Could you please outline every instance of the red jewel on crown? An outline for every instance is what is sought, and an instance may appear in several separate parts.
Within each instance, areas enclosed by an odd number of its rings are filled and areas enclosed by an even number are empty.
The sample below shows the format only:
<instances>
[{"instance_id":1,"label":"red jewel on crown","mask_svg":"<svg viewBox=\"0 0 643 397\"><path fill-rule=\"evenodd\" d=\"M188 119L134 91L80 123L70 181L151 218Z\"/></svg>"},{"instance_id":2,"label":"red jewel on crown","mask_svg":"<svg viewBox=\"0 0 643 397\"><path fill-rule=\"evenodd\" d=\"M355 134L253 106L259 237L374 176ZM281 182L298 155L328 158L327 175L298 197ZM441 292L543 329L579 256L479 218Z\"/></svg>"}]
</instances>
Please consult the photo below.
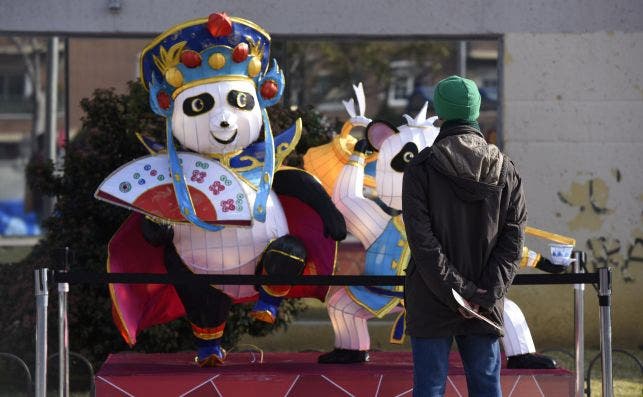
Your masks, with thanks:
<instances>
[{"instance_id":1,"label":"red jewel on crown","mask_svg":"<svg viewBox=\"0 0 643 397\"><path fill-rule=\"evenodd\" d=\"M278 87L276 83L272 80L266 80L262 85L260 91L261 96L266 99L271 99L277 95L278 91Z\"/></svg>"},{"instance_id":2,"label":"red jewel on crown","mask_svg":"<svg viewBox=\"0 0 643 397\"><path fill-rule=\"evenodd\" d=\"M247 43L240 43L235 46L235 47L232 54L232 58L234 62L238 63L242 62L247 59L249 52L249 47Z\"/></svg>"},{"instance_id":3,"label":"red jewel on crown","mask_svg":"<svg viewBox=\"0 0 643 397\"><path fill-rule=\"evenodd\" d=\"M207 24L207 27L210 33L214 37L218 37L227 36L232 33L232 23L228 15L222 12L223 13L214 13L209 16Z\"/></svg>"},{"instance_id":4,"label":"red jewel on crown","mask_svg":"<svg viewBox=\"0 0 643 397\"><path fill-rule=\"evenodd\" d=\"M180 62L184 65L189 68L195 68L201 65L202 60L200 54L195 51L191 50L183 50L180 57Z\"/></svg>"},{"instance_id":5,"label":"red jewel on crown","mask_svg":"<svg viewBox=\"0 0 643 397\"><path fill-rule=\"evenodd\" d=\"M157 101L159 105L163 110L167 110L170 106L171 102L171 99L169 95L164 91L160 91L157 95Z\"/></svg>"}]
</instances>

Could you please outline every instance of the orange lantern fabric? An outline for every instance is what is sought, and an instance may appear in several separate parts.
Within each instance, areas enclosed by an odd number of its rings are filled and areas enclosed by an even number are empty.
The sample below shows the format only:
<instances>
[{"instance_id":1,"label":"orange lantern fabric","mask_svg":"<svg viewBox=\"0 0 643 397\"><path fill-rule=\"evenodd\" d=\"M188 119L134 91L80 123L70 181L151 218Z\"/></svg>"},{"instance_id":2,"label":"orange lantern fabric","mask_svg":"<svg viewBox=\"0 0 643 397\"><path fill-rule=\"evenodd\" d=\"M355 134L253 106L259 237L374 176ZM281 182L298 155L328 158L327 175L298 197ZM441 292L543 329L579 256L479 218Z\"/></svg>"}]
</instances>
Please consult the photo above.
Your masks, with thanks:
<instances>
[{"instance_id":1,"label":"orange lantern fabric","mask_svg":"<svg viewBox=\"0 0 643 397\"><path fill-rule=\"evenodd\" d=\"M332 196L335 183L343 166L347 163L352 152L357 139L350 134L351 130L356 126L348 119L343 125L340 134L334 137L332 141L326 144L315 147L309 148L304 157L304 168L309 172L316 176L321 182L328 194ZM364 185L370 188L375 188L375 181L373 177L369 176L365 176ZM377 152L366 157L366 164L370 163L377 160Z\"/></svg>"}]
</instances>

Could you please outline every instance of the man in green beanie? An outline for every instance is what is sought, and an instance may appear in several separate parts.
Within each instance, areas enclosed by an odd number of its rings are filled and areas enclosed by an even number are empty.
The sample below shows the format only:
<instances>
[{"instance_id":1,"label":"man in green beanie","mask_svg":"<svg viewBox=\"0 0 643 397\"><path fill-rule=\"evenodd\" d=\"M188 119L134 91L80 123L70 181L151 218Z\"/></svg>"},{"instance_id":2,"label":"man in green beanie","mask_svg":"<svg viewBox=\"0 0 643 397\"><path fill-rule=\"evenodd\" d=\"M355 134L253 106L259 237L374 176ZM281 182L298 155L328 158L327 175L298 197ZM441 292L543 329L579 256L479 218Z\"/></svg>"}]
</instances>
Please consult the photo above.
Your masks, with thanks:
<instances>
[{"instance_id":1,"label":"man in green beanie","mask_svg":"<svg viewBox=\"0 0 643 397\"><path fill-rule=\"evenodd\" d=\"M450 348L455 338L464 365L469 396L501 396L499 338L502 334L503 298L519 266L527 216L521 180L512 161L495 146L486 143L477 122L481 100L477 86L473 81L457 76L451 76L439 82L435 89L433 100L437 115L443 122L435 142L417 155L405 170L403 185L403 217L411 254L405 281L406 327L411 339L414 363L414 396L440 396L444 394ZM454 291L466 300L474 311L489 320L494 326L466 312L456 301Z\"/></svg>"}]
</instances>

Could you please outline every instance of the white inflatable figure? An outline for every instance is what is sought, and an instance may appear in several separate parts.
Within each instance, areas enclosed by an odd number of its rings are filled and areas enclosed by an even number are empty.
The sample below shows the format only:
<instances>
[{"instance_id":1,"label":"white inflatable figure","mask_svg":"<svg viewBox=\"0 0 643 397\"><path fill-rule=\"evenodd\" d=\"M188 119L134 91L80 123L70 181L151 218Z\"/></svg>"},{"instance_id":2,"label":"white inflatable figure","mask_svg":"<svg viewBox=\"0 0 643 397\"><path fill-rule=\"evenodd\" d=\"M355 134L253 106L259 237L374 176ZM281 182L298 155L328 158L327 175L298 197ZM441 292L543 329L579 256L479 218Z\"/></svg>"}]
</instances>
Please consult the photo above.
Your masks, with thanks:
<instances>
[{"instance_id":1,"label":"white inflatable figure","mask_svg":"<svg viewBox=\"0 0 643 397\"><path fill-rule=\"evenodd\" d=\"M353 100L343 101L353 126L366 126L366 139L358 142L349 161L343 168L334 186L333 201L344 217L349 232L359 240L366 251L364 275L402 275L408 263L410 253L401 216L401 199L403 171L408 162L423 149L431 145L439 133L439 129L433 125L437 117L427 118L427 102L415 117L404 115L406 123L396 128L383 121L372 121L365 116L365 101L362 83L354 87L359 108L357 112ZM390 313L399 313L391 331L390 343L403 343L404 333L403 287L357 287L351 286L335 290L327 300L327 308L335 336L335 349L318 357L319 363L350 363L367 361L370 347L370 337L367 326L367 320L376 317L380 318ZM517 366L554 367L555 363L547 357L536 355L533 341L524 316L515 303L506 298L504 317L505 335L503 341L506 355L519 357ZM377 152L375 179L377 197L364 197L365 153L369 148ZM525 255L522 265L534 267L545 258L525 248Z\"/></svg>"},{"instance_id":2,"label":"white inflatable figure","mask_svg":"<svg viewBox=\"0 0 643 397\"><path fill-rule=\"evenodd\" d=\"M366 139L357 142L353 154L341 172L334 187L333 202L344 216L348 231L358 239L366 250L364 275L403 275L410 254L401 217L401 201L402 179L404 168L421 150L432 144L439 131L433 124L437 117L426 118L428 102L414 118L405 114L406 124L396 127L382 121L369 122L366 127ZM360 362L368 360L367 351L370 347L370 338L367 327L367 319L397 312L403 313L402 299L403 295L402 286L390 287L369 287L351 286L338 289L328 298L327 306L335 334L335 350L319 357L319 363ZM364 178L365 152L370 149L378 152L375 176L376 201L364 196ZM355 87L359 105L359 114L351 107L352 101L344 103L355 125L364 125L368 119L364 116L363 93L361 86ZM403 316L399 315L393 338L401 340L403 333Z\"/></svg>"},{"instance_id":3,"label":"white inflatable figure","mask_svg":"<svg viewBox=\"0 0 643 397\"><path fill-rule=\"evenodd\" d=\"M167 150L126 164L108 178L96 192L97 197L145 214L139 228L146 242L162 248L163 269L172 274L192 273L249 275L254 274L298 275L303 273L332 274L336 241L344 238L346 233L343 219L322 187L311 175L296 169L278 170L283 158L294 149L301 132L301 122L274 138L266 109L278 102L283 92L284 77L276 62L269 63L269 34L252 22L217 12L204 19L190 21L170 29L155 39L141 54L141 79L150 92L150 103L154 111L167 119ZM282 297L294 295L290 286L211 285L175 285L176 291L190 323L198 349L196 361L201 366L220 365L226 357L220 343L231 303L257 300L250 315L259 321L274 323ZM176 304L161 306L156 298L173 291L162 291L152 296L116 285L111 289L120 329L129 344L133 344L139 328L172 319L167 308ZM134 260L120 258L129 251L116 236L110 244L110 270L132 267ZM143 309L160 314L161 320L151 320ZM183 147L184 152L176 151L174 139ZM265 140L257 141L262 133Z\"/></svg>"}]
</instances>

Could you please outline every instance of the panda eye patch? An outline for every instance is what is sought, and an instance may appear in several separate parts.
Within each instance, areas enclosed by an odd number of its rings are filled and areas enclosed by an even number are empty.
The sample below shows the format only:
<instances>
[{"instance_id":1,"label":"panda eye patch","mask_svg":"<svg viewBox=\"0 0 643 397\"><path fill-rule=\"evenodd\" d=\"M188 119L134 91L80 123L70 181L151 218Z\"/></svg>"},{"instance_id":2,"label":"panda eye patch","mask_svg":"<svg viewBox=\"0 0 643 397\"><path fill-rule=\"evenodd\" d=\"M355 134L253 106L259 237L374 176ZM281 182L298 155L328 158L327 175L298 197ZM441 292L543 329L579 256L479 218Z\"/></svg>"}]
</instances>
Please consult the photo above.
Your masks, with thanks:
<instances>
[{"instance_id":1,"label":"panda eye patch","mask_svg":"<svg viewBox=\"0 0 643 397\"><path fill-rule=\"evenodd\" d=\"M208 112L214 105L214 99L209 93L203 93L197 96L191 97L184 100L183 105L183 112L188 116L194 116L202 114Z\"/></svg>"},{"instance_id":2,"label":"panda eye patch","mask_svg":"<svg viewBox=\"0 0 643 397\"><path fill-rule=\"evenodd\" d=\"M254 98L251 94L235 90L231 90L228 94L227 99L229 104L232 106L242 110L253 110L255 103Z\"/></svg>"},{"instance_id":3,"label":"panda eye patch","mask_svg":"<svg viewBox=\"0 0 643 397\"><path fill-rule=\"evenodd\" d=\"M403 147L394 157L391 161L391 166L395 171L399 172L403 172L406 167L410 162L418 153L418 149L414 142L407 142Z\"/></svg>"}]
</instances>

